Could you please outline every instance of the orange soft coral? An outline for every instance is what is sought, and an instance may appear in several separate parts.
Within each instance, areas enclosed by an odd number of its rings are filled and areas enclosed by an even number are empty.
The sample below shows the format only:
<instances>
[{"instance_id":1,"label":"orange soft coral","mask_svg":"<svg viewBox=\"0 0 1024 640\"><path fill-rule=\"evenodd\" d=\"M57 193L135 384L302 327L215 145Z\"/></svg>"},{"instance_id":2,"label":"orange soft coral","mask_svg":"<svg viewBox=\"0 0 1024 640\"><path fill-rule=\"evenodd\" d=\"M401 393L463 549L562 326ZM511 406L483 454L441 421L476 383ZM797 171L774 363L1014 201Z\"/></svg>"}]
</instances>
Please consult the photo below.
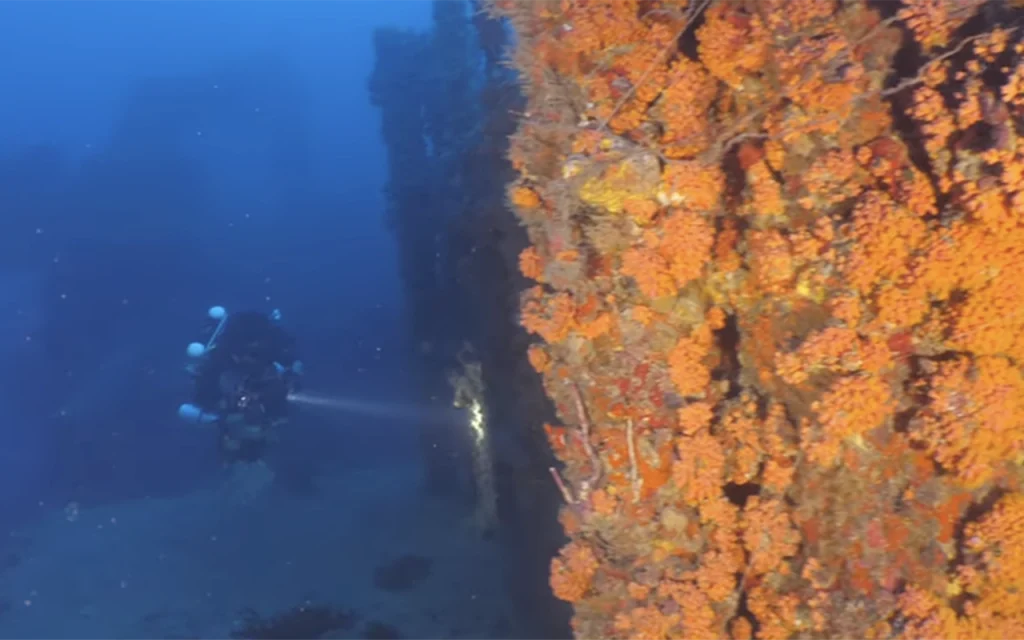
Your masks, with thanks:
<instances>
[{"instance_id":1,"label":"orange soft coral","mask_svg":"<svg viewBox=\"0 0 1024 640\"><path fill-rule=\"evenodd\" d=\"M768 54L769 36L759 17L744 10L740 3L716 3L707 12L704 25L698 30L699 54L704 63L712 74L733 88L739 88L747 74L760 70L765 63Z\"/></svg>"},{"instance_id":2,"label":"orange soft coral","mask_svg":"<svg viewBox=\"0 0 1024 640\"><path fill-rule=\"evenodd\" d=\"M836 381L825 395L813 406L820 428L808 437L805 446L809 459L819 464L829 466L836 462L843 443L848 440L856 444L864 433L882 425L890 418L896 405L889 385L882 379L876 376L864 374L843 377Z\"/></svg>"},{"instance_id":3,"label":"orange soft coral","mask_svg":"<svg viewBox=\"0 0 1024 640\"><path fill-rule=\"evenodd\" d=\"M657 250L668 262L669 271L677 286L681 288L701 276L706 265L709 261L715 237L714 229L703 215L684 210L674 210L661 227L663 235Z\"/></svg>"},{"instance_id":4,"label":"orange soft coral","mask_svg":"<svg viewBox=\"0 0 1024 640\"><path fill-rule=\"evenodd\" d=\"M951 34L973 14L982 3L976 0L903 0L905 7L898 12L898 16L914 33L918 41L927 49L945 46L948 42Z\"/></svg>"},{"instance_id":5,"label":"orange soft coral","mask_svg":"<svg viewBox=\"0 0 1024 640\"><path fill-rule=\"evenodd\" d=\"M623 253L621 270L622 274L633 279L641 292L650 298L659 298L673 294L677 289L675 282L670 271L668 262L655 251L646 247L634 247Z\"/></svg>"},{"instance_id":6,"label":"orange soft coral","mask_svg":"<svg viewBox=\"0 0 1024 640\"><path fill-rule=\"evenodd\" d=\"M543 263L535 247L531 246L523 250L519 256L519 263L520 271L524 277L539 281L543 281Z\"/></svg>"},{"instance_id":7,"label":"orange soft coral","mask_svg":"<svg viewBox=\"0 0 1024 640\"><path fill-rule=\"evenodd\" d=\"M672 477L677 487L681 490L687 502L693 506L721 495L724 473L725 457L720 443L712 436L706 432L700 432L693 436L680 438L677 445L679 459L672 466Z\"/></svg>"},{"instance_id":8,"label":"orange soft coral","mask_svg":"<svg viewBox=\"0 0 1024 640\"><path fill-rule=\"evenodd\" d=\"M667 153L672 157L682 157L691 156L704 151L710 142L710 131L708 113L716 94L717 83L700 64L683 58L675 60L668 72L667 85L659 100L660 114L665 124L662 142L667 145Z\"/></svg>"},{"instance_id":9,"label":"orange soft coral","mask_svg":"<svg viewBox=\"0 0 1024 640\"><path fill-rule=\"evenodd\" d=\"M749 570L751 577L775 570L779 570L786 559L794 555L798 549L799 537L789 518L786 505L777 500L762 500L753 496L743 510L742 525L744 546L749 554Z\"/></svg>"},{"instance_id":10,"label":"orange soft coral","mask_svg":"<svg viewBox=\"0 0 1024 640\"><path fill-rule=\"evenodd\" d=\"M708 353L711 338L709 329L702 327L695 331L693 335L681 338L668 356L671 378L680 393L685 396L702 396L711 379L710 371L704 361Z\"/></svg>"},{"instance_id":11,"label":"orange soft coral","mask_svg":"<svg viewBox=\"0 0 1024 640\"><path fill-rule=\"evenodd\" d=\"M662 192L658 195L667 203L684 206L691 210L702 213L714 213L720 204L725 185L725 177L720 167L695 160L696 161L676 161L667 165L662 175Z\"/></svg>"},{"instance_id":12,"label":"orange soft coral","mask_svg":"<svg viewBox=\"0 0 1024 640\"><path fill-rule=\"evenodd\" d=\"M866 194L859 200L854 210L853 221L847 232L857 240L848 257L843 260L844 276L852 287L863 293L868 293L878 284L897 281L908 273L909 260L913 253L922 246L926 238L927 228L919 216L901 207L884 194L872 191Z\"/></svg>"},{"instance_id":13,"label":"orange soft coral","mask_svg":"<svg viewBox=\"0 0 1024 640\"><path fill-rule=\"evenodd\" d=\"M576 306L571 296L566 293L559 293L547 296L540 287L534 287L525 293L522 308L521 322L527 330L538 335L549 343L555 343L565 339L576 324L574 320Z\"/></svg>"},{"instance_id":14,"label":"orange soft coral","mask_svg":"<svg viewBox=\"0 0 1024 640\"><path fill-rule=\"evenodd\" d=\"M992 510L978 521L967 525L964 562L944 593L938 594L922 585L910 585L900 597L899 606L907 621L905 638L1011 638L1024 637L1024 576L1020 569L1024 563L1024 496L1015 494L1001 499ZM962 612L954 609L952 596L962 596Z\"/></svg>"},{"instance_id":15,"label":"orange soft coral","mask_svg":"<svg viewBox=\"0 0 1024 640\"><path fill-rule=\"evenodd\" d=\"M936 461L948 468L968 487L978 487L1008 470L1008 465L1018 461L1024 452L1024 378L1019 369L1004 358L986 357L973 361L963 358L941 363L929 382L930 405L913 423L912 436L935 456Z\"/></svg>"},{"instance_id":16,"label":"orange soft coral","mask_svg":"<svg viewBox=\"0 0 1024 640\"><path fill-rule=\"evenodd\" d=\"M556 597L569 602L575 602L583 598L591 586L595 575L600 565L593 551L588 545L578 542L572 542L561 549L559 557L551 560L551 586Z\"/></svg>"}]
</instances>

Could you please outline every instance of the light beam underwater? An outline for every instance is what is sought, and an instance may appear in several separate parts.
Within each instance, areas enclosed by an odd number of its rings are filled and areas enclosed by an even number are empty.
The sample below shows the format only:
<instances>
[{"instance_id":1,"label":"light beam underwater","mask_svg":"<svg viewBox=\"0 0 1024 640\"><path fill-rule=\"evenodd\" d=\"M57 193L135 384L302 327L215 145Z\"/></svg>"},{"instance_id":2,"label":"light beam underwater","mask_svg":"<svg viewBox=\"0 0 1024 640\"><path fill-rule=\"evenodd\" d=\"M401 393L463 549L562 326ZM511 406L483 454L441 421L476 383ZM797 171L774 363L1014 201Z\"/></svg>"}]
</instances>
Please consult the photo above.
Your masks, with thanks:
<instances>
[{"instance_id":1,"label":"light beam underwater","mask_svg":"<svg viewBox=\"0 0 1024 640\"><path fill-rule=\"evenodd\" d=\"M318 408L334 412L412 422L439 424L451 424L460 421L460 411L450 406L417 406L362 400L336 395L305 391L288 394L288 400L298 405ZM466 420L462 416L461 421Z\"/></svg>"}]
</instances>

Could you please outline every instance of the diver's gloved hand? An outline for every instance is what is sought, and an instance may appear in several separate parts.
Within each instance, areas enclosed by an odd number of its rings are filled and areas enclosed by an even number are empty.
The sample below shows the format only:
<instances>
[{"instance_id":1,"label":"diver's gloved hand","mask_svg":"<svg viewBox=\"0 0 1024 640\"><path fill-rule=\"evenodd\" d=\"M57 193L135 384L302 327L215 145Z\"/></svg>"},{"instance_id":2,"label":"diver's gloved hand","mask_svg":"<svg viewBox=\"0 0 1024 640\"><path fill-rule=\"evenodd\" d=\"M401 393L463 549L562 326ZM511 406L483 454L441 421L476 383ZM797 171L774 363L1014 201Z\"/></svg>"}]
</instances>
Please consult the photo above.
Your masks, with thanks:
<instances>
[{"instance_id":1,"label":"diver's gloved hand","mask_svg":"<svg viewBox=\"0 0 1024 640\"><path fill-rule=\"evenodd\" d=\"M302 378L301 371L297 371L293 368L285 377L285 381L289 393L294 393L302 390Z\"/></svg>"},{"instance_id":2,"label":"diver's gloved hand","mask_svg":"<svg viewBox=\"0 0 1024 640\"><path fill-rule=\"evenodd\" d=\"M291 393L301 390L301 382L303 370L303 366L301 361L295 360L290 367L286 367L275 361L274 366L278 374L284 382L290 394Z\"/></svg>"}]
</instances>

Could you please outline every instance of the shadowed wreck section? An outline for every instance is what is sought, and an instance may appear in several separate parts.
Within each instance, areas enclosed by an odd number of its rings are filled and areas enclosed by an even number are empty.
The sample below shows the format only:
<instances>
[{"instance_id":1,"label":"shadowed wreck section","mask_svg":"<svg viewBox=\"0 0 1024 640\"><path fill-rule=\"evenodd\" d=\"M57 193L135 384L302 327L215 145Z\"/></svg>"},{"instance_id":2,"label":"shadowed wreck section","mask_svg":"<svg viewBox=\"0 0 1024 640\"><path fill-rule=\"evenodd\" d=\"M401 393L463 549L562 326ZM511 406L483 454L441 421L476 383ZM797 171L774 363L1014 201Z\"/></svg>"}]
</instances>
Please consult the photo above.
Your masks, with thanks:
<instances>
[{"instance_id":1,"label":"shadowed wreck section","mask_svg":"<svg viewBox=\"0 0 1024 640\"><path fill-rule=\"evenodd\" d=\"M382 28L375 35L376 66L369 84L372 100L380 110L383 136L388 149L387 221L399 247L407 313L420 364L418 372L424 401L461 408L466 421L421 433L425 470L423 489L432 495L451 495L464 501L481 536L501 547L508 594L518 615L513 637L568 637L569 606L554 597L547 585L549 562L565 539L557 520L560 498L548 470L555 462L541 425L553 419L553 409L526 355L531 339L519 324L518 295L529 284L517 267L519 253L528 245L527 235L506 204L505 187L516 175L506 154L524 102L515 72L503 62L513 34L507 22L489 13L478 2L434 2L432 29L423 33Z\"/></svg>"},{"instance_id":2,"label":"shadowed wreck section","mask_svg":"<svg viewBox=\"0 0 1024 640\"><path fill-rule=\"evenodd\" d=\"M512 23L518 40L512 58L528 100L508 154L517 173L507 195L531 241L518 258L521 272L534 283L521 294L522 325L537 338L528 355L558 413L546 429L565 500L559 519L570 540L550 563L550 585L556 597L573 604L572 631L584 638L1017 637L1024 633L1024 498L1023 309L1024 242L1024 76L1021 2L938 0L882 3L820 0L731 0L514 2L495 0L489 7Z\"/></svg>"}]
</instances>

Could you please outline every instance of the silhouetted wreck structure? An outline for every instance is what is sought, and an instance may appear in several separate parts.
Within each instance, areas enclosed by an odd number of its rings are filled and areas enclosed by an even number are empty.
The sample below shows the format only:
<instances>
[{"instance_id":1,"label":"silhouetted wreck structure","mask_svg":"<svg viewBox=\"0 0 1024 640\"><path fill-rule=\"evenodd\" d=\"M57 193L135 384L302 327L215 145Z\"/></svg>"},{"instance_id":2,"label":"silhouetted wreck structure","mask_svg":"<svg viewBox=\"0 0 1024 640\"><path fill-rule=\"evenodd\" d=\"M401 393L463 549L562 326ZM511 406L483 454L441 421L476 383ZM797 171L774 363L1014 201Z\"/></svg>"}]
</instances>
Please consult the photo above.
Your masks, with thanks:
<instances>
[{"instance_id":1,"label":"silhouetted wreck structure","mask_svg":"<svg viewBox=\"0 0 1024 640\"><path fill-rule=\"evenodd\" d=\"M374 104L380 109L389 165L386 219L398 245L411 334L419 355L423 398L446 403L452 400L445 374L458 366L457 357L469 345L482 366L490 424L490 442L497 479L500 526L497 543L504 546L510 592L537 637L567 637L568 608L552 598L546 582L549 563L563 539L556 519L560 498L547 469L553 463L541 425L552 413L539 382L525 355L530 339L518 324L518 293L527 286L517 267L519 253L527 244L526 235L506 205L505 187L514 173L505 155L523 103L515 74L502 63L510 32L508 26L486 14L478 3L434 1L432 31L423 33L384 28L375 33L376 66L369 85ZM459 428L447 433L433 431L423 434L427 490L471 497L469 430Z\"/></svg>"}]
</instances>

